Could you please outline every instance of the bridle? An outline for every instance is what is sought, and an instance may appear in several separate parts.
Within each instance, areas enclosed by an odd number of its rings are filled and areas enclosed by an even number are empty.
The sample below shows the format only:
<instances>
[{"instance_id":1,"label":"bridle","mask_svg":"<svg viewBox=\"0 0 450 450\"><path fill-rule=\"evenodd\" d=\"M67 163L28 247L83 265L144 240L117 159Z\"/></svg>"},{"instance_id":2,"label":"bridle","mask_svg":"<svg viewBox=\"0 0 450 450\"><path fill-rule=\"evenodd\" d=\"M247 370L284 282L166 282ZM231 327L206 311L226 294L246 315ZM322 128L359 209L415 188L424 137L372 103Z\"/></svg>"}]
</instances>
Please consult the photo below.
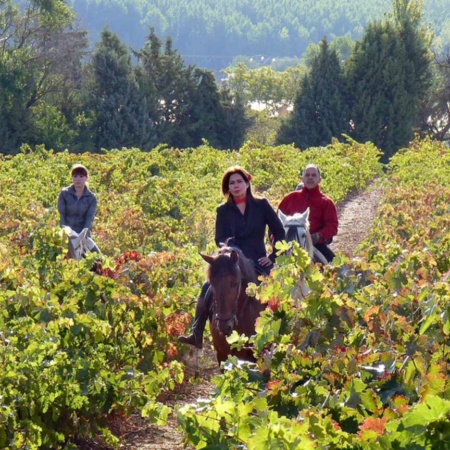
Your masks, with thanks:
<instances>
[{"instance_id":1,"label":"bridle","mask_svg":"<svg viewBox=\"0 0 450 450\"><path fill-rule=\"evenodd\" d=\"M303 223L298 221L294 221L284 225L286 232L286 241L289 242L295 241L305 250L307 250L307 226ZM305 232L300 233L301 228Z\"/></svg>"},{"instance_id":2,"label":"bridle","mask_svg":"<svg viewBox=\"0 0 450 450\"><path fill-rule=\"evenodd\" d=\"M239 281L236 286L236 291L235 296L233 302L233 308L231 314L227 317L221 317L217 312L215 315L214 320L218 322L229 322L231 319L236 327L239 324L237 310L238 299L241 291L242 283L242 276L241 271L238 264L236 264L236 268L238 272ZM218 301L215 294L214 297L213 295L214 301L215 310L217 311L217 305ZM245 307L245 303L241 310L241 314Z\"/></svg>"}]
</instances>

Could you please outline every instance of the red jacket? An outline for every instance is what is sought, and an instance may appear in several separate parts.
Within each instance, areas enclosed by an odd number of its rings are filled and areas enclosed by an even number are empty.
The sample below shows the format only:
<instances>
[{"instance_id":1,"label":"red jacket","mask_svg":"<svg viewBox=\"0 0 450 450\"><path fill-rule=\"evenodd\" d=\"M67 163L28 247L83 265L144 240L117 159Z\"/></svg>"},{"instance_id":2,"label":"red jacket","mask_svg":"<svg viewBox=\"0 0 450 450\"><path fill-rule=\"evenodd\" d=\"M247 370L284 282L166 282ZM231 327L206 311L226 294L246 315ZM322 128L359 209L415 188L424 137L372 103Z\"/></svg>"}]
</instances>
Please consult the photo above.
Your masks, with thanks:
<instances>
[{"instance_id":1,"label":"red jacket","mask_svg":"<svg viewBox=\"0 0 450 450\"><path fill-rule=\"evenodd\" d=\"M310 232L313 233L319 232L322 237L320 244L324 243L337 234L338 228L338 220L336 207L332 200L321 192L319 185L316 188L309 190L304 187L299 191L294 191L286 195L279 205L279 209L286 215L292 215L295 213L303 213L309 206L310 210L309 216L310 228Z\"/></svg>"}]
</instances>

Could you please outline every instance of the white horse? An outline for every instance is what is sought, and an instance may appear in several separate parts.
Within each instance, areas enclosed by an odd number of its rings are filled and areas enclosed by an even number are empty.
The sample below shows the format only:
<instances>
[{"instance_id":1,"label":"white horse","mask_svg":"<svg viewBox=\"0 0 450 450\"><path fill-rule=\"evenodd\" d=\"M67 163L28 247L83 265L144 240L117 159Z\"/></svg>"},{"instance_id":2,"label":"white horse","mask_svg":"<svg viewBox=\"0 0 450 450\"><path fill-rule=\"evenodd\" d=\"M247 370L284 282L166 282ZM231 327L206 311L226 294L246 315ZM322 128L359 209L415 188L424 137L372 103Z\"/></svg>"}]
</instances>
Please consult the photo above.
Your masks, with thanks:
<instances>
[{"instance_id":1,"label":"white horse","mask_svg":"<svg viewBox=\"0 0 450 450\"><path fill-rule=\"evenodd\" d=\"M81 260L88 251L99 253L101 253L98 247L92 238L89 237L89 229L85 228L79 233L75 232L74 230L67 226L62 226L63 229L69 238L69 257L76 260Z\"/></svg>"},{"instance_id":2,"label":"white horse","mask_svg":"<svg viewBox=\"0 0 450 450\"><path fill-rule=\"evenodd\" d=\"M289 217L279 210L278 215L284 227L286 235L286 241L289 242L296 241L302 249L304 249L308 254L311 260L311 265L317 262L328 265L328 262L321 252L314 247L309 230L309 208L303 213L296 213ZM300 298L305 298L310 291L305 281L304 274L302 274L295 286L291 296L296 300Z\"/></svg>"},{"instance_id":3,"label":"white horse","mask_svg":"<svg viewBox=\"0 0 450 450\"><path fill-rule=\"evenodd\" d=\"M278 210L278 215L284 227L286 235L286 242L296 241L300 246L302 248L307 251L313 263L316 262L321 263L325 265L329 264L323 254L313 245L309 229L309 209L308 207L304 213L296 213L291 216L285 215L282 211Z\"/></svg>"}]
</instances>

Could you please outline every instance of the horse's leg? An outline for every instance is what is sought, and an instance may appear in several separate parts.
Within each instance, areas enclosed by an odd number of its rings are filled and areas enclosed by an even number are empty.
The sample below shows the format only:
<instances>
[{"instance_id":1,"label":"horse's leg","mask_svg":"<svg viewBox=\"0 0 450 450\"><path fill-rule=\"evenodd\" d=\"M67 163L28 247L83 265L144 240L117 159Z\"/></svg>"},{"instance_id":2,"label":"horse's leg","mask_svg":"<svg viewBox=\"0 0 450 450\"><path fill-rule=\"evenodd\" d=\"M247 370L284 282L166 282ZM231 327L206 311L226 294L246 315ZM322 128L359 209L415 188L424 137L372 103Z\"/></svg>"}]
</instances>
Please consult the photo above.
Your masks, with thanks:
<instances>
[{"instance_id":1,"label":"horse's leg","mask_svg":"<svg viewBox=\"0 0 450 450\"><path fill-rule=\"evenodd\" d=\"M227 360L228 356L230 353L230 347L226 339L221 333L216 326L214 322L210 320L210 331L212 336L214 348L215 348L217 361L220 368L221 363Z\"/></svg>"}]
</instances>

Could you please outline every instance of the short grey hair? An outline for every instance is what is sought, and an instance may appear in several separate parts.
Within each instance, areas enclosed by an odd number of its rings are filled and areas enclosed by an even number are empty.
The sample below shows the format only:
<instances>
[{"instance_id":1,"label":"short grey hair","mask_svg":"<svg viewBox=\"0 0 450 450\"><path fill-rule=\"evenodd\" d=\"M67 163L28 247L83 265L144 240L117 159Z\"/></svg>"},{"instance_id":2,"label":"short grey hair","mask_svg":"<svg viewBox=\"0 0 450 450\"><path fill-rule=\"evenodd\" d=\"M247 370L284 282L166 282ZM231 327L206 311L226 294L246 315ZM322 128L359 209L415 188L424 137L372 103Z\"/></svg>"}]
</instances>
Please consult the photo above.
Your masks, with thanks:
<instances>
[{"instance_id":1,"label":"short grey hair","mask_svg":"<svg viewBox=\"0 0 450 450\"><path fill-rule=\"evenodd\" d=\"M316 164L308 164L303 170L302 174L302 178L304 176L307 169L312 168L316 169L318 173L319 177L321 177L321 173L320 170Z\"/></svg>"}]
</instances>

